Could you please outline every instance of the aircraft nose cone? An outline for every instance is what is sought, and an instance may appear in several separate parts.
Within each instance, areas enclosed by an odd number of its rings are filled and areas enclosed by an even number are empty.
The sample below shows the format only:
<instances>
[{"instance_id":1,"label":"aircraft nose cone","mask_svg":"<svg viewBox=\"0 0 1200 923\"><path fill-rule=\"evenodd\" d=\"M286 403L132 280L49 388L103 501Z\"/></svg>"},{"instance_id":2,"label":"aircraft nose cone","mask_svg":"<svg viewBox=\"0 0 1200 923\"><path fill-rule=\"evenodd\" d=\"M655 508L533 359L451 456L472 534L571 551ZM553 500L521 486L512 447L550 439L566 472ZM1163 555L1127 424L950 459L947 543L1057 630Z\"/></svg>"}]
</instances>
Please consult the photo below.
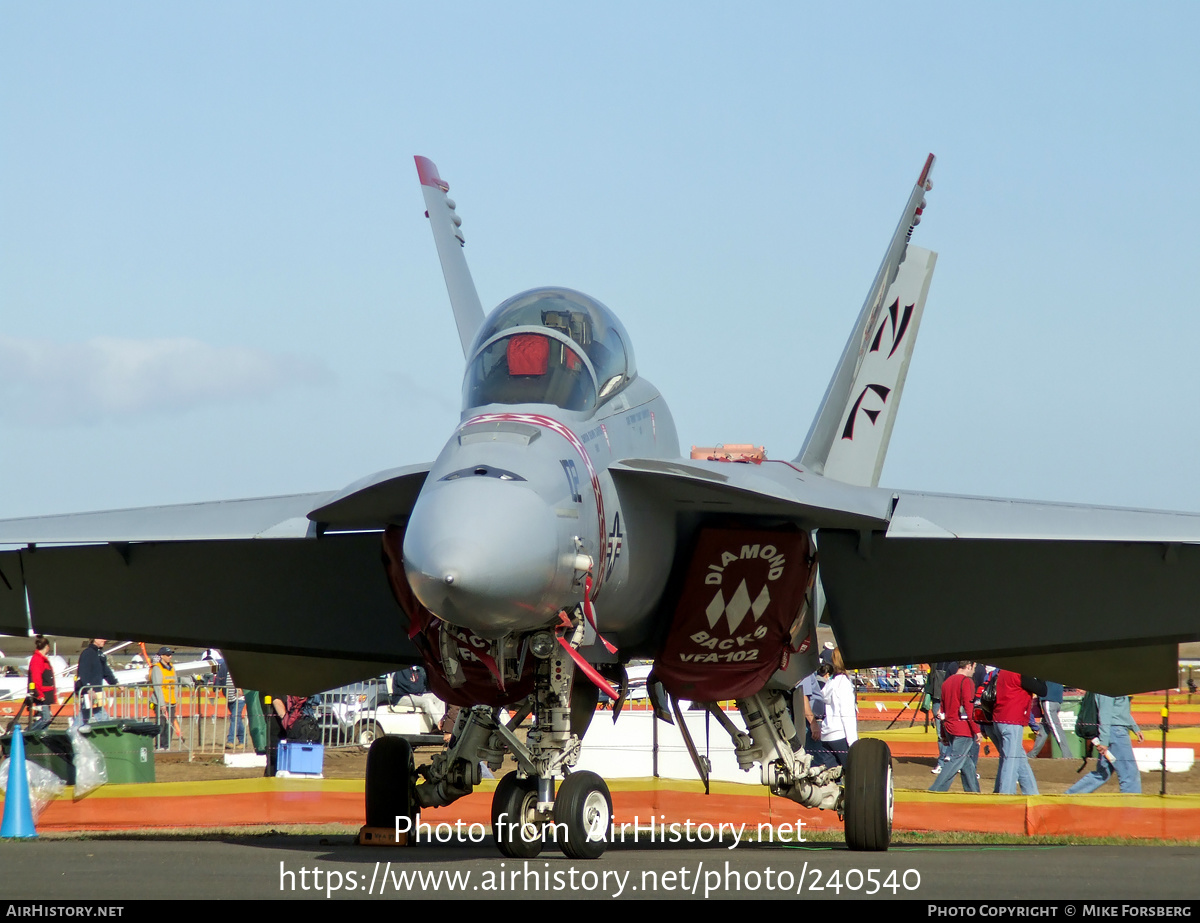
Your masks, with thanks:
<instances>
[{"instance_id":1,"label":"aircraft nose cone","mask_svg":"<svg viewBox=\"0 0 1200 923\"><path fill-rule=\"evenodd\" d=\"M558 569L557 524L553 509L533 491L520 484L479 477L439 484L418 499L406 531L403 552L409 583L422 604L441 619L487 638L498 638L511 631L539 627L557 611L550 594Z\"/></svg>"}]
</instances>

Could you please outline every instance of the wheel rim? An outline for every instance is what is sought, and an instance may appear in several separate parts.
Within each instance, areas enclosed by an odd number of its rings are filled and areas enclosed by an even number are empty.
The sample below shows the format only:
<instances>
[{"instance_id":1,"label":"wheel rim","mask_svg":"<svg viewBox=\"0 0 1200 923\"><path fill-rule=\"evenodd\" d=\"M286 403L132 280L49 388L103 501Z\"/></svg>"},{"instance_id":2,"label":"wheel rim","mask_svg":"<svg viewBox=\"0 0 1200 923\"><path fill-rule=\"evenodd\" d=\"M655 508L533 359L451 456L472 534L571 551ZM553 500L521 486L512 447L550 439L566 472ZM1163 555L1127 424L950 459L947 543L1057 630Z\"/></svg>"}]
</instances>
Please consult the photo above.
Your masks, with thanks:
<instances>
[{"instance_id":1,"label":"wheel rim","mask_svg":"<svg viewBox=\"0 0 1200 923\"><path fill-rule=\"evenodd\" d=\"M366 726L361 729L359 736L359 745L365 749L369 749L371 745L374 741L376 736L373 727Z\"/></svg>"},{"instance_id":2,"label":"wheel rim","mask_svg":"<svg viewBox=\"0 0 1200 923\"><path fill-rule=\"evenodd\" d=\"M584 802L582 814L582 825L587 841L592 842L601 842L607 837L610 820L610 812L607 800L601 792L593 791L588 794Z\"/></svg>"},{"instance_id":3,"label":"wheel rim","mask_svg":"<svg viewBox=\"0 0 1200 923\"><path fill-rule=\"evenodd\" d=\"M537 796L536 792L526 792L520 803L518 813L520 824L518 835L524 842L531 843L540 838L540 828L536 822L536 816Z\"/></svg>"},{"instance_id":4,"label":"wheel rim","mask_svg":"<svg viewBox=\"0 0 1200 923\"><path fill-rule=\"evenodd\" d=\"M889 759L889 763L886 776L886 810L888 830L892 829L894 802L893 775L893 770Z\"/></svg>"}]
</instances>

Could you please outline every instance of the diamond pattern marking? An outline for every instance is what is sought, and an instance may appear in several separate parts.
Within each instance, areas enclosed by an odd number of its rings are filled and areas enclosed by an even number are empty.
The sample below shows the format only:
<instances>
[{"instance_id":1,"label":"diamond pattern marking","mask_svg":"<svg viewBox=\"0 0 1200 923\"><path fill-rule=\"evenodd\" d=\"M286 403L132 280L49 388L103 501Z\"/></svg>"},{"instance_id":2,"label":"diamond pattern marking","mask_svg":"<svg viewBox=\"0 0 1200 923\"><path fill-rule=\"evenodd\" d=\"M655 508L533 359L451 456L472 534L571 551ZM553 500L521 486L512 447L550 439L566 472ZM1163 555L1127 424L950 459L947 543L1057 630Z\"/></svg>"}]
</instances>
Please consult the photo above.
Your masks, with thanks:
<instances>
[{"instance_id":1,"label":"diamond pattern marking","mask_svg":"<svg viewBox=\"0 0 1200 923\"><path fill-rule=\"evenodd\" d=\"M728 603L724 601L723 592L719 589L705 611L710 627L714 629L723 614L727 615L730 628L730 634L734 633L749 611L753 614L755 621L759 620L770 604L770 597L768 589L765 585L755 600L751 602L746 582L742 580Z\"/></svg>"}]
</instances>

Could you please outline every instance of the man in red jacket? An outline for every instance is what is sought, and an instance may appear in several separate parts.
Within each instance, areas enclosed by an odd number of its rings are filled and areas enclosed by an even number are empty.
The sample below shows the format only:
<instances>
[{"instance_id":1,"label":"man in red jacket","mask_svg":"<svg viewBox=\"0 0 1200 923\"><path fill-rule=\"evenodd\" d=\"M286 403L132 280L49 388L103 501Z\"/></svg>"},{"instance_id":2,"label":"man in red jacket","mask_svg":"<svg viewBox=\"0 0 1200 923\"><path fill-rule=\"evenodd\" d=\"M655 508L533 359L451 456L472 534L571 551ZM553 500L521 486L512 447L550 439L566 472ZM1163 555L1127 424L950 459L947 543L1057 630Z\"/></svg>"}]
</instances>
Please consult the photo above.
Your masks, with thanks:
<instances>
[{"instance_id":1,"label":"man in red jacket","mask_svg":"<svg viewBox=\"0 0 1200 923\"><path fill-rule=\"evenodd\" d=\"M934 783L929 790L933 792L948 791L956 774L961 775L964 792L980 793L976 770L976 761L982 734L973 717L975 688L972 676L975 666L973 661L957 661L958 671L944 680L941 689L941 721L944 734L950 738L948 759Z\"/></svg>"},{"instance_id":2,"label":"man in red jacket","mask_svg":"<svg viewBox=\"0 0 1200 923\"><path fill-rule=\"evenodd\" d=\"M1018 782L1024 796L1039 795L1036 782L1023 743L1024 732L1028 722L1033 695L1044 696L1048 693L1045 682L1032 676L1001 669L997 675L996 703L993 713L993 721L1000 745L999 765L994 790L997 794L1015 794Z\"/></svg>"}]
</instances>

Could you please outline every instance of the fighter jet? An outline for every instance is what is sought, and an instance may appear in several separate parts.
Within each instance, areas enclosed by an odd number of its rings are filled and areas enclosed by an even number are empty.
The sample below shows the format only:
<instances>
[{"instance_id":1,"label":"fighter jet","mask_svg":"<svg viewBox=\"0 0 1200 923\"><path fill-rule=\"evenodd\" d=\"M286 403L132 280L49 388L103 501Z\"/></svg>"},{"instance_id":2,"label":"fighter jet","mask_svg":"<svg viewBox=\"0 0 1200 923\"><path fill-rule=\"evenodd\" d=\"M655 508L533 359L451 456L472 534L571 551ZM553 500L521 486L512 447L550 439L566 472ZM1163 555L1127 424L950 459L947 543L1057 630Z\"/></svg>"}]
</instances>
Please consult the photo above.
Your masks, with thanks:
<instances>
[{"instance_id":1,"label":"fighter jet","mask_svg":"<svg viewBox=\"0 0 1200 923\"><path fill-rule=\"evenodd\" d=\"M622 665L637 657L655 661L649 684L659 715L679 718L679 700L701 703L734 739L739 764L777 795L843 815L852 848L886 849L891 831L891 760L881 741L859 740L843 765L827 769L799 748L784 697L816 665L816 620L828 619L850 666L970 657L1109 692L1173 686L1177 642L1200 637L1200 516L917 493L877 487L937 256L910 243L931 189L932 154L919 173L807 437L793 459L725 448L682 455L666 400L637 368L632 340L612 310L581 292L552 286L519 293L485 316L464 258L462 222L434 163L417 156L416 167L466 363L461 420L434 462L374 474L337 492L1 521L0 542L19 546L0 555L0 629L220 644L240 685L281 693L315 690L379 672L380 665L422 661L435 694L462 708L450 745L418 770L403 739L376 740L367 763L367 824L386 828L426 807L448 805L480 784L480 762L498 766L507 749L520 767L500 781L492 803L497 845L507 857L537 856L547 830L564 830L562 847L572 858L596 858L605 850L613 803L602 778L574 768L600 694L619 700L626 683ZM736 699L744 727L714 704ZM524 741L515 730L531 713L537 720Z\"/></svg>"}]
</instances>

